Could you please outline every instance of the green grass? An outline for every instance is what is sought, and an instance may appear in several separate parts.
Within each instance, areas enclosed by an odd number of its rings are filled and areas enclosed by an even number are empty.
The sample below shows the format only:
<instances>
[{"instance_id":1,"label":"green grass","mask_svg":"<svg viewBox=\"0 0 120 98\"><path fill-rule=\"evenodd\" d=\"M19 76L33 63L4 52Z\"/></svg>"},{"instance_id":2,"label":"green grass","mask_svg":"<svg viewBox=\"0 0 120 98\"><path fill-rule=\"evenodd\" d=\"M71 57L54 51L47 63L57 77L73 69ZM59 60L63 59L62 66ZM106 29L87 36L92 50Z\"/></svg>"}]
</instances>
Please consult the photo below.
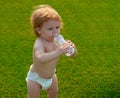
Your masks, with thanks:
<instances>
[{"instance_id":1,"label":"green grass","mask_svg":"<svg viewBox=\"0 0 120 98\"><path fill-rule=\"evenodd\" d=\"M57 74L59 81L59 98L119 98L120 96L120 47L120 1L118 0L75 0L73 4L73 0L57 0L59 1L53 0L34 0L36 1L28 0L10 0L4 1L6 0L1 0L0 3L0 63L0 96L2 98L26 98L27 94L27 91L25 79L27 73L29 69L30 64L32 64L32 50L34 42L36 38L32 33L32 29L30 23L30 18L32 10L35 5L43 4L47 3L54 7L59 13L62 17L64 22L64 27L62 30L62 34L67 38L73 41L76 45L78 50L78 54L76 58L72 59L65 56L62 56L58 64L57 69ZM42 92L42 98L46 98L46 92Z\"/></svg>"}]
</instances>

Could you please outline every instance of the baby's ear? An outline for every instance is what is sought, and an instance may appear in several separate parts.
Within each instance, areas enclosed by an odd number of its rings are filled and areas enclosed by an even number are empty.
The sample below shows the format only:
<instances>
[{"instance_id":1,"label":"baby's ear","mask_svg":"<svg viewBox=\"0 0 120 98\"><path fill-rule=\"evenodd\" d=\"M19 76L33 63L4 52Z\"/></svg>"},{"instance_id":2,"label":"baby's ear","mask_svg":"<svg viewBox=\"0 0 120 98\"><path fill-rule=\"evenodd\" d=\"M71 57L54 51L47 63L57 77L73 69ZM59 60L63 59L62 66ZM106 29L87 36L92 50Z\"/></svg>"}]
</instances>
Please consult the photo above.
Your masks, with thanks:
<instances>
[{"instance_id":1,"label":"baby's ear","mask_svg":"<svg viewBox=\"0 0 120 98\"><path fill-rule=\"evenodd\" d=\"M40 28L38 27L37 26L36 30L40 35Z\"/></svg>"}]
</instances>

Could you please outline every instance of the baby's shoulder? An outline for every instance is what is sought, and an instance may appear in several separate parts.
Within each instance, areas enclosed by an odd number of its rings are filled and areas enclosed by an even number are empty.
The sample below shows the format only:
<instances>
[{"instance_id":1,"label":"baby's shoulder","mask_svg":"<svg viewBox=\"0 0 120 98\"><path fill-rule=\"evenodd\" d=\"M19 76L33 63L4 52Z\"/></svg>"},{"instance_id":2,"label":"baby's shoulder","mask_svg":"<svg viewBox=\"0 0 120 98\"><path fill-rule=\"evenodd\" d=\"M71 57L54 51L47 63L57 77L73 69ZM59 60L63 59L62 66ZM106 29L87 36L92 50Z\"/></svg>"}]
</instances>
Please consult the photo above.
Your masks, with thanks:
<instances>
[{"instance_id":1,"label":"baby's shoulder","mask_svg":"<svg viewBox=\"0 0 120 98\"><path fill-rule=\"evenodd\" d=\"M44 44L42 40L40 39L36 39L35 44L34 42L34 47L41 47L42 45L42 48Z\"/></svg>"}]
</instances>

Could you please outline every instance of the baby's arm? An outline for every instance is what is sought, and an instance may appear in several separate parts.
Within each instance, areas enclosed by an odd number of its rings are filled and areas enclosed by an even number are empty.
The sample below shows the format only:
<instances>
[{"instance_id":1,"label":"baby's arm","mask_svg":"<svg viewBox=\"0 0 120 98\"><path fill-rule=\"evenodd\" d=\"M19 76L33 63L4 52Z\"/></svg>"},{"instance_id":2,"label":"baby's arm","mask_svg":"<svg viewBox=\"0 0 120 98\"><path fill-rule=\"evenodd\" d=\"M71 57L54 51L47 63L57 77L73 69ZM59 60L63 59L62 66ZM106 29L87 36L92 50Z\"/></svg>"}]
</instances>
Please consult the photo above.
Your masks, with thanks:
<instances>
[{"instance_id":1,"label":"baby's arm","mask_svg":"<svg viewBox=\"0 0 120 98\"><path fill-rule=\"evenodd\" d=\"M34 48L34 51L35 55L40 62L43 63L47 63L53 60L61 55L66 53L70 45L68 44L64 44L58 47L55 51L51 52L45 53L43 45L40 41L38 42L36 42L36 44Z\"/></svg>"}]
</instances>

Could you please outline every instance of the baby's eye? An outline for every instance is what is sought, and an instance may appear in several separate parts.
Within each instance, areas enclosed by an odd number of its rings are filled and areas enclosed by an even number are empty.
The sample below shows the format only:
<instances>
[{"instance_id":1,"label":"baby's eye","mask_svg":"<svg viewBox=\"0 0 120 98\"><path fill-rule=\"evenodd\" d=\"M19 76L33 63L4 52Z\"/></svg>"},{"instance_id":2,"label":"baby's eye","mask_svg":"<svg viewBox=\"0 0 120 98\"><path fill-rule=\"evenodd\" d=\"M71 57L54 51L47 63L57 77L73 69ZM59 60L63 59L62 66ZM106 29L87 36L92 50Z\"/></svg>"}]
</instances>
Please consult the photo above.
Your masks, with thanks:
<instances>
[{"instance_id":1,"label":"baby's eye","mask_svg":"<svg viewBox=\"0 0 120 98\"><path fill-rule=\"evenodd\" d=\"M52 30L54 28L48 28L48 30Z\"/></svg>"},{"instance_id":2,"label":"baby's eye","mask_svg":"<svg viewBox=\"0 0 120 98\"><path fill-rule=\"evenodd\" d=\"M61 27L57 26L56 29L59 29Z\"/></svg>"}]
</instances>

